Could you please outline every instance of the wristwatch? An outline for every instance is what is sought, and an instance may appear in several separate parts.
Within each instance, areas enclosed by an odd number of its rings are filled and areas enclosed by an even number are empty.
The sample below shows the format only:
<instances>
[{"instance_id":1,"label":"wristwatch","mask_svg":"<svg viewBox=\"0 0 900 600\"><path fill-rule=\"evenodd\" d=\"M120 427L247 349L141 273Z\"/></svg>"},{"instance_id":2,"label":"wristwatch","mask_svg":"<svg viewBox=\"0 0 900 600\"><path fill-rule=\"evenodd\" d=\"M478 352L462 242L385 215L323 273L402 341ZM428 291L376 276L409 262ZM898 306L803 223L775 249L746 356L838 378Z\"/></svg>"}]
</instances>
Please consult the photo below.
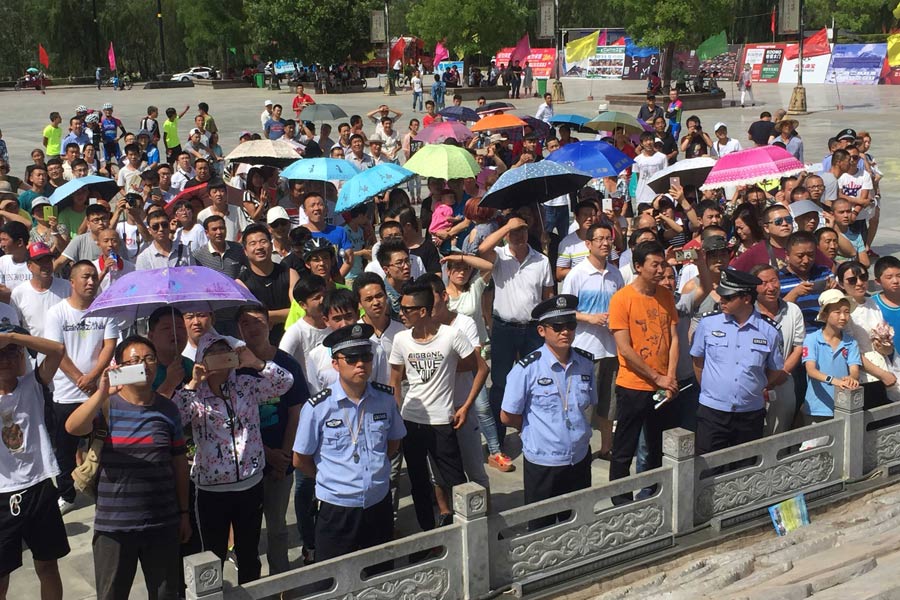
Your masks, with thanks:
<instances>
[{"instance_id":1,"label":"wristwatch","mask_svg":"<svg viewBox=\"0 0 900 600\"><path fill-rule=\"evenodd\" d=\"M824 382L827 384L832 384L834 378L830 375L826 376L826 377Z\"/></svg>"}]
</instances>

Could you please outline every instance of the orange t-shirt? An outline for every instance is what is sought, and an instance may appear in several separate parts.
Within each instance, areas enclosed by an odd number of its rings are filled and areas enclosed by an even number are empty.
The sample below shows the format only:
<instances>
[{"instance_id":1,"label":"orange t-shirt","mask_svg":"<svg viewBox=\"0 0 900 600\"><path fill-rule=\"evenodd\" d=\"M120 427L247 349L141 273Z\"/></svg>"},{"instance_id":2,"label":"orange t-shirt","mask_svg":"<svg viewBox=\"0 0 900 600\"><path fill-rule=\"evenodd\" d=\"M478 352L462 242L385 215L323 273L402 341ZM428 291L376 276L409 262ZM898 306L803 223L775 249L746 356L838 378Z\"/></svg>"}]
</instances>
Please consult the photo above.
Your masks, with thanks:
<instances>
[{"instance_id":1,"label":"orange t-shirt","mask_svg":"<svg viewBox=\"0 0 900 600\"><path fill-rule=\"evenodd\" d=\"M633 285L627 285L612 296L609 306L608 328L612 331L619 330L628 330L631 338L631 345L647 364L656 371L664 375L668 372L672 325L677 323L678 317L672 292L658 285L654 296L646 296L637 291ZM647 391L655 391L657 386L629 369L621 353L618 353L619 367L616 384L624 388Z\"/></svg>"}]
</instances>

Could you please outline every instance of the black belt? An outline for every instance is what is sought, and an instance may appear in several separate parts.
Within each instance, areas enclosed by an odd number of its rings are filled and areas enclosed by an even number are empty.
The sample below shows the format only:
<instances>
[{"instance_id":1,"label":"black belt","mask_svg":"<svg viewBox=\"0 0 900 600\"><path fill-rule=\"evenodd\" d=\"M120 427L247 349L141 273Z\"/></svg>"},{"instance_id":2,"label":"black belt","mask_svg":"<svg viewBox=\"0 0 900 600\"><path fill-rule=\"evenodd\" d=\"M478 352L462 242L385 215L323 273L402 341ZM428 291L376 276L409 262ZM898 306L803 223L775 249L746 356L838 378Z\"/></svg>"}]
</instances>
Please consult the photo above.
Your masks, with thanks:
<instances>
[{"instance_id":1,"label":"black belt","mask_svg":"<svg viewBox=\"0 0 900 600\"><path fill-rule=\"evenodd\" d=\"M494 320L504 325L511 327L524 329L536 325L535 321L520 322L510 321L500 318L496 313L492 313L493 319Z\"/></svg>"}]
</instances>

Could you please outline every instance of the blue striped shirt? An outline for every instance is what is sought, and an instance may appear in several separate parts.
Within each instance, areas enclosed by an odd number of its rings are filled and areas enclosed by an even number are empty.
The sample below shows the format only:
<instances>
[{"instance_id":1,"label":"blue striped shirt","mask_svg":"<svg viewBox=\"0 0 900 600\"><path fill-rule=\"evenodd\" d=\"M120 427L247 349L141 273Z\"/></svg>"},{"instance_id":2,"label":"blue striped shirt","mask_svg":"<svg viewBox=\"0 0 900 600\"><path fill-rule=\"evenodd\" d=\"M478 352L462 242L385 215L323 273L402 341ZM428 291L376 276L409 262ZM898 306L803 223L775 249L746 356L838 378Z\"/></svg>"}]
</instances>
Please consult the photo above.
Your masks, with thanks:
<instances>
[{"instance_id":1,"label":"blue striped shirt","mask_svg":"<svg viewBox=\"0 0 900 600\"><path fill-rule=\"evenodd\" d=\"M794 301L800 308L803 315L807 335L819 329L822 325L816 320L819 310L818 299L820 294L829 288L834 277L833 273L828 268L815 264L806 278L802 279L785 267L778 272L780 284L780 292L782 299L802 282L810 281L814 284L812 289L809 293L797 297Z\"/></svg>"}]
</instances>

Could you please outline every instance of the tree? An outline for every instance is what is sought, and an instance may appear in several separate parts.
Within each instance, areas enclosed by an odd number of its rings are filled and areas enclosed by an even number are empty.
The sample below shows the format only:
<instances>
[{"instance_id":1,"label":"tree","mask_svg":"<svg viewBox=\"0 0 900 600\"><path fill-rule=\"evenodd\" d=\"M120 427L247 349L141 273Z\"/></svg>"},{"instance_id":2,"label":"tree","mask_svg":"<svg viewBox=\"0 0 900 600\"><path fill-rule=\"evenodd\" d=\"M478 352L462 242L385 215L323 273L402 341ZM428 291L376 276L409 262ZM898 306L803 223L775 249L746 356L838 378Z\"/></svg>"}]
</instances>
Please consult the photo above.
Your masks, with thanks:
<instances>
[{"instance_id":1,"label":"tree","mask_svg":"<svg viewBox=\"0 0 900 600\"><path fill-rule=\"evenodd\" d=\"M360 58L372 48L369 39L369 14L372 9L383 8L383 3L378 0L244 0L245 10L250 37L261 54L269 58L297 59L307 63L334 64L350 58Z\"/></svg>"},{"instance_id":2,"label":"tree","mask_svg":"<svg viewBox=\"0 0 900 600\"><path fill-rule=\"evenodd\" d=\"M677 47L695 48L705 39L723 30L729 30L734 17L734 0L671 0L650 4L645 0L612 0L611 4L625 19L625 29L638 45L664 48L666 56L662 76L667 85L671 77L672 63L675 51Z\"/></svg>"},{"instance_id":3,"label":"tree","mask_svg":"<svg viewBox=\"0 0 900 600\"><path fill-rule=\"evenodd\" d=\"M850 31L858 34L879 33L890 30L894 21L891 11L897 5L895 0L805 0L806 21L805 26L810 29L820 29L824 27L830 27L833 19L836 28Z\"/></svg>"},{"instance_id":4,"label":"tree","mask_svg":"<svg viewBox=\"0 0 900 600\"><path fill-rule=\"evenodd\" d=\"M503 47L514 44L525 32L528 19L532 12L525 3L517 0L424 0L413 6L407 16L407 22L413 35L420 37L430 46L446 38L446 48L460 56L469 56L480 53L490 56Z\"/></svg>"},{"instance_id":5,"label":"tree","mask_svg":"<svg viewBox=\"0 0 900 600\"><path fill-rule=\"evenodd\" d=\"M220 68L224 70L229 59L228 48L241 46L246 40L246 32L243 0L220 0L216 2L205 3L197 2L179 2L176 6L178 22L184 27L185 35L183 40L191 63L212 64L222 60Z\"/></svg>"}]
</instances>

